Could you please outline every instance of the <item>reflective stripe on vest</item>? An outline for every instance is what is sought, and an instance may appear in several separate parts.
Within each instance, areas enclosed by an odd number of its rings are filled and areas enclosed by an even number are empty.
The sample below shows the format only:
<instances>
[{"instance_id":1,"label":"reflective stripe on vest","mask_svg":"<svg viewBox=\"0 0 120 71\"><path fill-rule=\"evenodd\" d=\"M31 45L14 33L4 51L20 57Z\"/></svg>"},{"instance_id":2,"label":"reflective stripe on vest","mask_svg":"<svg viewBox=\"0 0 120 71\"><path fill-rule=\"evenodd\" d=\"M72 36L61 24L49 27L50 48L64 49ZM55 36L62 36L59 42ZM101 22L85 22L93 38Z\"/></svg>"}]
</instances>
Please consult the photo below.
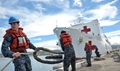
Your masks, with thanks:
<instances>
[{"instance_id":1,"label":"reflective stripe on vest","mask_svg":"<svg viewBox=\"0 0 120 71\"><path fill-rule=\"evenodd\" d=\"M23 35L19 35L11 34L13 38L12 45L11 43L10 49L14 52L21 51L19 52L25 51L28 47L29 49L29 44L28 46L29 42L27 38L23 33Z\"/></svg>"}]
</instances>

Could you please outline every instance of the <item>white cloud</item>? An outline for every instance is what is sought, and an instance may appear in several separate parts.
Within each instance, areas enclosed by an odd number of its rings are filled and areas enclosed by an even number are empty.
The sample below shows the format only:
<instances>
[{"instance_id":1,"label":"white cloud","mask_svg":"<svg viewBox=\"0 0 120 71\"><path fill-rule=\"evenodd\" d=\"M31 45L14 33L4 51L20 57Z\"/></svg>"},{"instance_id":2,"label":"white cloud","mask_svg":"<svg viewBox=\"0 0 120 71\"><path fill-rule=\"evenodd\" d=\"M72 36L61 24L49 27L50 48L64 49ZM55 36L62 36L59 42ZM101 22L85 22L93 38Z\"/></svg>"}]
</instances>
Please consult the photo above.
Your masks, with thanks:
<instances>
[{"instance_id":1,"label":"white cloud","mask_svg":"<svg viewBox=\"0 0 120 71\"><path fill-rule=\"evenodd\" d=\"M113 37L119 35L120 35L120 30L115 31L106 33L104 34L108 37Z\"/></svg>"},{"instance_id":2,"label":"white cloud","mask_svg":"<svg viewBox=\"0 0 120 71\"><path fill-rule=\"evenodd\" d=\"M86 12L85 11L85 15L91 15L91 17L86 17L83 19L90 20L97 19L102 20L108 18L108 19L112 19L116 17L118 11L117 7L112 5L112 4L116 2L113 1L104 5L100 5L100 6L92 10L90 10Z\"/></svg>"},{"instance_id":3,"label":"white cloud","mask_svg":"<svg viewBox=\"0 0 120 71\"><path fill-rule=\"evenodd\" d=\"M92 0L92 2L101 2L105 0L103 0Z\"/></svg>"},{"instance_id":4,"label":"white cloud","mask_svg":"<svg viewBox=\"0 0 120 71\"><path fill-rule=\"evenodd\" d=\"M54 8L54 6L58 8L64 9L69 8L69 0L25 0L28 1L35 2L35 4L39 4L39 2L42 2L46 4L46 5L53 6Z\"/></svg>"},{"instance_id":5,"label":"white cloud","mask_svg":"<svg viewBox=\"0 0 120 71\"><path fill-rule=\"evenodd\" d=\"M119 22L120 22L120 20L113 21L111 20L100 20L102 21L98 21L100 22L100 26L110 26L115 24Z\"/></svg>"},{"instance_id":6,"label":"white cloud","mask_svg":"<svg viewBox=\"0 0 120 71\"><path fill-rule=\"evenodd\" d=\"M34 39L32 40L36 40L39 41L43 39L41 38L36 38L38 39Z\"/></svg>"},{"instance_id":7,"label":"white cloud","mask_svg":"<svg viewBox=\"0 0 120 71\"><path fill-rule=\"evenodd\" d=\"M8 28L1 28L0 26L0 46L1 46L3 39L3 37L5 33L5 30Z\"/></svg>"},{"instance_id":8,"label":"white cloud","mask_svg":"<svg viewBox=\"0 0 120 71\"><path fill-rule=\"evenodd\" d=\"M16 13L16 9L3 7L0 7L0 8L4 10L4 12L0 13L1 14L6 17L8 15L14 16L18 18L19 20L20 18L20 27L23 27L25 32L29 38L38 36L43 35L48 35L53 34L53 30L56 26L57 25L59 27L69 27L72 22L71 21L77 17L73 16L76 14L74 13L79 11L77 10L73 10L69 11L68 9L63 11L63 12L57 14L47 15L40 15L42 14L38 11L37 13L37 11L33 11L28 9L24 7L16 7L18 8ZM41 9L41 5L39 8ZM56 22L57 19L57 24ZM4 32L6 31L1 31ZM44 9L43 7L42 9ZM4 35L3 33L2 35Z\"/></svg>"},{"instance_id":9,"label":"white cloud","mask_svg":"<svg viewBox=\"0 0 120 71\"><path fill-rule=\"evenodd\" d=\"M3 9L0 5L0 11L1 9L0 14L0 18L4 19L5 18L7 17L5 15L6 11L4 7Z\"/></svg>"},{"instance_id":10,"label":"white cloud","mask_svg":"<svg viewBox=\"0 0 120 71\"><path fill-rule=\"evenodd\" d=\"M117 44L118 45L119 44L120 46L120 30L115 31L106 33L105 34L108 38L111 44L113 45L114 43L114 45Z\"/></svg>"},{"instance_id":11,"label":"white cloud","mask_svg":"<svg viewBox=\"0 0 120 71\"><path fill-rule=\"evenodd\" d=\"M40 18L34 15L29 18L30 19L34 20L31 22L31 20L27 22L30 24L25 24L27 25L23 26L25 31L28 35L28 37L33 37L41 35L48 35L53 34L53 30L56 26L57 25L59 27L69 27L71 22L71 20L75 19L76 18L72 15L69 14L71 13L61 13L54 15L50 15L44 16ZM57 24L56 22L57 19ZM29 29L32 28L34 29Z\"/></svg>"},{"instance_id":12,"label":"white cloud","mask_svg":"<svg viewBox=\"0 0 120 71\"><path fill-rule=\"evenodd\" d=\"M1 6L11 7L11 6L15 5L20 1L18 0L13 0L15 1L9 0L0 0L1 4Z\"/></svg>"},{"instance_id":13,"label":"white cloud","mask_svg":"<svg viewBox=\"0 0 120 71\"><path fill-rule=\"evenodd\" d=\"M66 14L62 13L54 15L51 15L40 17L36 14L34 13L31 14L25 10L23 11L26 11L26 15L25 13L23 16L24 19L20 19L21 22L20 27L23 27L25 32L28 36L29 38L34 37L41 35L48 35L53 34L53 30L56 26L57 25L59 27L69 27L70 25L70 21L74 19L75 19L74 15L71 14L71 17L70 14L71 13L64 13ZM21 10L20 12L22 13ZM57 24L56 22L57 19ZM20 13L19 14L20 16Z\"/></svg>"},{"instance_id":14,"label":"white cloud","mask_svg":"<svg viewBox=\"0 0 120 71\"><path fill-rule=\"evenodd\" d=\"M70 5L69 7L69 0L52 0L52 3L50 3L58 8L65 10L63 9L69 9Z\"/></svg>"},{"instance_id":15,"label":"white cloud","mask_svg":"<svg viewBox=\"0 0 120 71\"><path fill-rule=\"evenodd\" d=\"M82 3L81 0L74 0L74 1L73 5L76 6L82 7Z\"/></svg>"},{"instance_id":16,"label":"white cloud","mask_svg":"<svg viewBox=\"0 0 120 71\"><path fill-rule=\"evenodd\" d=\"M113 1L108 3L108 5L111 5L117 2L119 0L113 0Z\"/></svg>"},{"instance_id":17,"label":"white cloud","mask_svg":"<svg viewBox=\"0 0 120 71\"><path fill-rule=\"evenodd\" d=\"M53 0L24 0L27 1L38 2L49 2Z\"/></svg>"},{"instance_id":18,"label":"white cloud","mask_svg":"<svg viewBox=\"0 0 120 71\"><path fill-rule=\"evenodd\" d=\"M43 11L47 10L41 6L43 5L39 4L35 4L34 7L39 10L39 11L42 16L42 11Z\"/></svg>"},{"instance_id":19,"label":"white cloud","mask_svg":"<svg viewBox=\"0 0 120 71\"><path fill-rule=\"evenodd\" d=\"M116 45L114 44L120 45L120 36L115 36L110 38L109 39L110 43Z\"/></svg>"},{"instance_id":20,"label":"white cloud","mask_svg":"<svg viewBox=\"0 0 120 71\"><path fill-rule=\"evenodd\" d=\"M35 11L27 9L29 8L23 7L18 6L17 8L17 12L16 13L16 9L12 8L0 7L2 10L5 10L1 13L0 14L1 15L5 17L8 15L14 16L18 18L19 20L20 18L20 27L23 27L25 32L26 32L26 35L27 33L29 38L41 35L46 35L53 34L53 30L56 26L56 19L57 21L57 26L62 27L66 27L70 26L71 22L71 20L75 19L74 15L76 14L73 12L78 12L75 10L68 11L68 9L63 11L64 12L56 14L48 15L42 15L42 10L47 10L44 8L39 4L38 4L34 6L36 7L36 8L40 10L41 11ZM56 1L58 4L59 2L61 3L56 5L60 5L62 4L66 5L67 4L63 4L68 2L63 0L62 0L60 1ZM65 8L67 7L63 7L63 5L61 6L64 8ZM36 1L41 1L39 0L38 0ZM32 0L34 1L36 0ZM31 28L33 29L30 29Z\"/></svg>"}]
</instances>

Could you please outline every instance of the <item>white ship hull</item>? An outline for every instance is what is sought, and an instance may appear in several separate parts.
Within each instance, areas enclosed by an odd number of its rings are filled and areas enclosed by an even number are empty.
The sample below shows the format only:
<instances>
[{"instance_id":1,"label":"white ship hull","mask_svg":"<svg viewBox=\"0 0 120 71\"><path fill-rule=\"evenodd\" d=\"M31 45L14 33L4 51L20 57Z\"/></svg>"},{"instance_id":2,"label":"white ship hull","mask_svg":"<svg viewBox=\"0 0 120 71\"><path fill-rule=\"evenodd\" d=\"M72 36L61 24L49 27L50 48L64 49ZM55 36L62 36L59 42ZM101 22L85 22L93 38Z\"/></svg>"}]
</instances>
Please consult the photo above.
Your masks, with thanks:
<instances>
[{"instance_id":1,"label":"white ship hull","mask_svg":"<svg viewBox=\"0 0 120 71\"><path fill-rule=\"evenodd\" d=\"M87 41L91 41L92 43L92 45L96 45L98 48L98 52L99 50L100 54L103 54L107 52L108 50L108 52L112 50L111 48L111 44L110 46L109 42L107 42L107 38L104 37L100 30L100 26L99 25L98 20L94 20L92 21L93 22L85 23L74 25L71 27L66 28L64 27L56 27L54 30L54 32L57 36L58 40L60 39L60 34L62 30L64 30L70 34L72 38L72 44L73 44L76 55L76 57L80 58L81 57L85 57L85 55L86 55L84 50L85 42ZM83 29L84 26L86 26L90 29L89 32L84 32ZM92 52L92 56L96 56L94 50ZM59 47L60 45L59 40L58 42Z\"/></svg>"}]
</instances>

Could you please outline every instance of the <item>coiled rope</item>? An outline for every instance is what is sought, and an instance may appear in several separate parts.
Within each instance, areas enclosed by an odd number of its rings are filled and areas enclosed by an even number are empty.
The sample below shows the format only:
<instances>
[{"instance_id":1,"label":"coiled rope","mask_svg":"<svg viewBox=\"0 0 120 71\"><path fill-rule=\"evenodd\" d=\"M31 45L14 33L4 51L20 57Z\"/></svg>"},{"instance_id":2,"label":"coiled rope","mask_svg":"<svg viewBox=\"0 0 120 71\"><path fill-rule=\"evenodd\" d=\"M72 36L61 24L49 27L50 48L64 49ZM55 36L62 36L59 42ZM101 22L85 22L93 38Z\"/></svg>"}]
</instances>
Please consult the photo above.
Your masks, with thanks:
<instances>
[{"instance_id":1,"label":"coiled rope","mask_svg":"<svg viewBox=\"0 0 120 71\"><path fill-rule=\"evenodd\" d=\"M64 60L51 61L45 60L43 60L37 56L37 52L40 50L41 50L52 53L57 54L63 54L63 52L58 52L50 50L46 48L40 47L36 48L36 49L33 53L33 55L34 59L35 59L39 62L47 64L55 64L60 63Z\"/></svg>"}]
</instances>

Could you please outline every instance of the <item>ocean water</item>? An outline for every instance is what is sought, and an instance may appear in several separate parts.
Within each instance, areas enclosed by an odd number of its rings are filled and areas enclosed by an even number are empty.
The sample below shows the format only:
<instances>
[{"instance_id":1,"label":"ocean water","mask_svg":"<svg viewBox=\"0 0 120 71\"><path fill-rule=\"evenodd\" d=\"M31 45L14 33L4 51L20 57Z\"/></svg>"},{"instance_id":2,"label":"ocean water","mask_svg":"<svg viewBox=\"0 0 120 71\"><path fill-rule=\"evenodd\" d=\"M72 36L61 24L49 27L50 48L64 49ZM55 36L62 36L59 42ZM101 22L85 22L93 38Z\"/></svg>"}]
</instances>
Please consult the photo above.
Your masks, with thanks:
<instances>
[{"instance_id":1,"label":"ocean water","mask_svg":"<svg viewBox=\"0 0 120 71\"><path fill-rule=\"evenodd\" d=\"M53 70L53 66L57 65L59 64L44 64L37 61L31 56L30 59L31 59L32 67L32 71L54 71L56 70ZM0 71L10 60L11 62L11 58L0 58ZM6 71L14 71L14 64L12 62L3 70ZM44 59L43 56L42 58Z\"/></svg>"}]
</instances>

